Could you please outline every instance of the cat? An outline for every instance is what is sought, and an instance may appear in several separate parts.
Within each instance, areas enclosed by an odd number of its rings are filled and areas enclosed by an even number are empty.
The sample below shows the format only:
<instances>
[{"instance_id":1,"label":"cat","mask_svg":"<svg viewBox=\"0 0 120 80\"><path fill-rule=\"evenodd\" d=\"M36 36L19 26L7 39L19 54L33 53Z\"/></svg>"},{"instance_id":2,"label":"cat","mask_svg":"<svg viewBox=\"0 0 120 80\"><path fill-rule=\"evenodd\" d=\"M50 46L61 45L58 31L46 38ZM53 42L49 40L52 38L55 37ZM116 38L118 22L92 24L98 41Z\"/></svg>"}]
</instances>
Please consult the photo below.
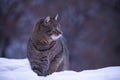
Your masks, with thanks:
<instances>
[{"instance_id":1,"label":"cat","mask_svg":"<svg viewBox=\"0 0 120 80\"><path fill-rule=\"evenodd\" d=\"M56 15L56 16L52 18L49 16L48 16L45 18L43 18L38 21L33 29L32 33L28 41L27 50L27 56L31 66L32 70L36 73L37 73L38 76L46 76L53 73L54 72L59 71L68 70L69 64L69 54L68 54L69 52L66 46L64 37L61 35L63 34L61 30L61 26L58 20L57 21L58 15Z\"/></svg>"}]
</instances>

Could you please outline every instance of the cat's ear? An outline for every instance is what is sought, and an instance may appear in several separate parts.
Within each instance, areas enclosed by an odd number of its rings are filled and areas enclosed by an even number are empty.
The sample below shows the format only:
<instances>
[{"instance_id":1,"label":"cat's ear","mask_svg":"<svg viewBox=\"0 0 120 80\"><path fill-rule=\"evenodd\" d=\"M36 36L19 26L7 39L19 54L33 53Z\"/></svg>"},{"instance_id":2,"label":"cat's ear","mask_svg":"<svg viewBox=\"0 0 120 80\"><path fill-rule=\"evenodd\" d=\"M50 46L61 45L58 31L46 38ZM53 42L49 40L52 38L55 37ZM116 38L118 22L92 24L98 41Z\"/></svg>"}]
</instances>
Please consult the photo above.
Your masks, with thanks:
<instances>
[{"instance_id":1,"label":"cat's ear","mask_svg":"<svg viewBox=\"0 0 120 80\"><path fill-rule=\"evenodd\" d=\"M56 14L56 17L55 15L54 20L57 20L58 18L58 14Z\"/></svg>"},{"instance_id":2,"label":"cat's ear","mask_svg":"<svg viewBox=\"0 0 120 80\"><path fill-rule=\"evenodd\" d=\"M50 16L48 16L44 19L44 23L47 24L50 20Z\"/></svg>"}]
</instances>

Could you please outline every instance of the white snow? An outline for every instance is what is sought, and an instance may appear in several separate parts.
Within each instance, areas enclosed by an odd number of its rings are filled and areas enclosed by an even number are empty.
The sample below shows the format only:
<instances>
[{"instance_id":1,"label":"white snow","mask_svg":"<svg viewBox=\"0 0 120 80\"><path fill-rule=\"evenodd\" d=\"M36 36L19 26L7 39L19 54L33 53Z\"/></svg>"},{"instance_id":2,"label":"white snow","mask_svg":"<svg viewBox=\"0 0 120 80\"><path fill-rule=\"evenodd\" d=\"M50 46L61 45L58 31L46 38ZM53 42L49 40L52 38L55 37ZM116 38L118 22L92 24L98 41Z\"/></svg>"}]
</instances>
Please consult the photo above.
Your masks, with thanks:
<instances>
[{"instance_id":1,"label":"white snow","mask_svg":"<svg viewBox=\"0 0 120 80\"><path fill-rule=\"evenodd\" d=\"M50 75L45 77L35 75L37 74L35 73L30 69L30 65L29 64L28 59L12 59L0 58L0 80L120 80L120 66L113 66L99 69L93 70L85 70L80 72L72 71L68 71L56 72Z\"/></svg>"}]
</instances>

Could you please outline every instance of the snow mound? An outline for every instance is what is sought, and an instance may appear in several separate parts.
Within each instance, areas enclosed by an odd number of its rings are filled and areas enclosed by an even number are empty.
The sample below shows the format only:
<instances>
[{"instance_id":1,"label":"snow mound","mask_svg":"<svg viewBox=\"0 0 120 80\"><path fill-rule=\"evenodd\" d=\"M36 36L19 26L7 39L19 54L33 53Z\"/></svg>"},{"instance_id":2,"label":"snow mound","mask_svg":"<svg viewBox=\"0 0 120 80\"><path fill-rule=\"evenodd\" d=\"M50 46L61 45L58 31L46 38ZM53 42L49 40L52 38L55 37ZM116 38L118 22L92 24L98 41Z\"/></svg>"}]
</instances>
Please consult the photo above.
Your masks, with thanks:
<instances>
[{"instance_id":1,"label":"snow mound","mask_svg":"<svg viewBox=\"0 0 120 80\"><path fill-rule=\"evenodd\" d=\"M30 65L28 59L12 59L0 58L0 80L120 80L120 66L109 67L93 70L86 70L79 72L72 71L68 71L56 72L50 75L45 77L39 76L31 70Z\"/></svg>"}]
</instances>

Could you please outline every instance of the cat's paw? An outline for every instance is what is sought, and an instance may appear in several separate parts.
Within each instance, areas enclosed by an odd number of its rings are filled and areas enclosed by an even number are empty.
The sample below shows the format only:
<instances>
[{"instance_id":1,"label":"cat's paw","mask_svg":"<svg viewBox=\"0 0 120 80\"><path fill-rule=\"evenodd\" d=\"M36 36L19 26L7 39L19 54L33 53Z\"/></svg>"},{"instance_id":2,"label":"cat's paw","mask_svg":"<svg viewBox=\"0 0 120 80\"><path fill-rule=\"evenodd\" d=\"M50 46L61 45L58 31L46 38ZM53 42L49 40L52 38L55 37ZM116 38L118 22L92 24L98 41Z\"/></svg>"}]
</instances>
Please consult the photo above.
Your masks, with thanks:
<instances>
[{"instance_id":1,"label":"cat's paw","mask_svg":"<svg viewBox=\"0 0 120 80\"><path fill-rule=\"evenodd\" d=\"M35 68L35 67L31 69L39 76L46 76L46 74L42 72L39 68Z\"/></svg>"}]
</instances>

